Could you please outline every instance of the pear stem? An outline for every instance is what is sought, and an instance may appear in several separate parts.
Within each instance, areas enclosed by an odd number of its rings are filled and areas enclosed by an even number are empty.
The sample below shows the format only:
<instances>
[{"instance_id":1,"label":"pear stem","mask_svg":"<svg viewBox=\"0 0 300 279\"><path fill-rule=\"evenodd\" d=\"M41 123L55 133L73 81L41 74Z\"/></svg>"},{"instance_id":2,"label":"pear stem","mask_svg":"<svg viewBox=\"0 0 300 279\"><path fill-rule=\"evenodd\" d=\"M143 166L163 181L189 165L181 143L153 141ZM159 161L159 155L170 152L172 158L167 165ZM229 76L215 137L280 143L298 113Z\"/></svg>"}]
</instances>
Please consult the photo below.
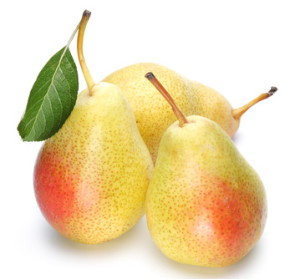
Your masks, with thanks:
<instances>
[{"instance_id":1,"label":"pear stem","mask_svg":"<svg viewBox=\"0 0 300 279\"><path fill-rule=\"evenodd\" d=\"M257 103L263 100L268 98L274 94L277 90L277 88L275 87L271 87L271 88L267 93L263 93L245 105L239 108L235 109L233 109L232 113L234 119L239 120L244 113L250 108Z\"/></svg>"},{"instance_id":2,"label":"pear stem","mask_svg":"<svg viewBox=\"0 0 300 279\"><path fill-rule=\"evenodd\" d=\"M189 122L181 111L177 106L172 97L159 81L154 75L152 72L148 72L145 76L156 88L162 95L167 101L171 106L173 111L177 118L179 122L179 126L181 127L185 126L183 125Z\"/></svg>"},{"instance_id":3,"label":"pear stem","mask_svg":"<svg viewBox=\"0 0 300 279\"><path fill-rule=\"evenodd\" d=\"M86 10L83 13L82 18L79 24L78 36L77 43L77 49L78 57L82 71L88 87L89 91L89 95L92 96L92 88L93 88L95 84L90 73L88 68L86 64L83 52L83 42L86 26L90 17L91 13L90 11Z\"/></svg>"}]
</instances>

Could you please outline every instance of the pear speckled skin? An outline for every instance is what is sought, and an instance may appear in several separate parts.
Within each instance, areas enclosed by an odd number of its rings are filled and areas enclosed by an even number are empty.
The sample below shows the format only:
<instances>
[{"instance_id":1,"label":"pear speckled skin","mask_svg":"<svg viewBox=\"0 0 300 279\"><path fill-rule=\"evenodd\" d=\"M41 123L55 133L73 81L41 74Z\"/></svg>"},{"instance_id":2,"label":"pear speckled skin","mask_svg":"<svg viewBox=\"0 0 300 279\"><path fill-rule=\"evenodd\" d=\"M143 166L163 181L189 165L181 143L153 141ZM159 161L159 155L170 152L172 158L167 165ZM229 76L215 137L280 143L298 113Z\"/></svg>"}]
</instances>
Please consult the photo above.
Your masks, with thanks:
<instances>
[{"instance_id":1,"label":"pear speckled skin","mask_svg":"<svg viewBox=\"0 0 300 279\"><path fill-rule=\"evenodd\" d=\"M159 143L164 132L176 119L172 110L163 98L144 76L148 72L153 72L158 79L164 86L168 92L171 92L175 102L185 115L200 115L208 118L216 122L231 136L235 133L239 125L239 120L233 117L231 105L223 96L213 89L194 81L191 81L183 77L172 70L160 65L151 63L141 63L126 67L115 72L106 77L103 81L109 82L115 84L121 88L127 99L133 109L139 130L145 142L148 147L154 161L156 160Z\"/></svg>"},{"instance_id":2,"label":"pear speckled skin","mask_svg":"<svg viewBox=\"0 0 300 279\"><path fill-rule=\"evenodd\" d=\"M78 97L76 105L70 116L58 133L46 141L41 150L37 160L34 174L35 192L38 203L44 215L50 224L64 236L75 241L90 244L96 244L116 238L134 226L144 213L144 202L147 189L153 168L151 157L138 131L132 110L123 96L119 88L114 85L106 83L100 83L93 88L93 96L90 96L88 90L83 91Z\"/></svg>"},{"instance_id":3,"label":"pear speckled skin","mask_svg":"<svg viewBox=\"0 0 300 279\"><path fill-rule=\"evenodd\" d=\"M248 253L262 234L266 218L266 199L263 185L258 175L240 154L227 134L215 122L199 116L187 117L189 123L180 128L177 121L167 129L161 141L155 168L149 187L146 200L146 212L148 227L154 241L164 254L175 261L187 264L214 267L220 267L230 265L238 261Z\"/></svg>"}]
</instances>

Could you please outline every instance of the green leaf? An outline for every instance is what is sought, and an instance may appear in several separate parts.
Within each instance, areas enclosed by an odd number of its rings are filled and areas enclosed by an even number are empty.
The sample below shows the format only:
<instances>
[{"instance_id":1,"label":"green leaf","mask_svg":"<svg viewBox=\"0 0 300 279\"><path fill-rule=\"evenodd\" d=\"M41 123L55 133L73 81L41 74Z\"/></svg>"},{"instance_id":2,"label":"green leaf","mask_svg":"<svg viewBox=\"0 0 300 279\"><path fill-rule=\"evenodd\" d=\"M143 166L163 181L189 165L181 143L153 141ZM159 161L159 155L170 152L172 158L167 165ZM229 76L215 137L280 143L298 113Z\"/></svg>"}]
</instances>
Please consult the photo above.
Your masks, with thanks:
<instances>
[{"instance_id":1,"label":"green leaf","mask_svg":"<svg viewBox=\"0 0 300 279\"><path fill-rule=\"evenodd\" d=\"M18 130L20 135L24 141L42 141L54 135L62 126L70 114L75 104L78 90L78 76L77 69L72 56L67 46L66 46L55 54L45 65L39 74L31 90L24 115L18 126Z\"/></svg>"}]
</instances>

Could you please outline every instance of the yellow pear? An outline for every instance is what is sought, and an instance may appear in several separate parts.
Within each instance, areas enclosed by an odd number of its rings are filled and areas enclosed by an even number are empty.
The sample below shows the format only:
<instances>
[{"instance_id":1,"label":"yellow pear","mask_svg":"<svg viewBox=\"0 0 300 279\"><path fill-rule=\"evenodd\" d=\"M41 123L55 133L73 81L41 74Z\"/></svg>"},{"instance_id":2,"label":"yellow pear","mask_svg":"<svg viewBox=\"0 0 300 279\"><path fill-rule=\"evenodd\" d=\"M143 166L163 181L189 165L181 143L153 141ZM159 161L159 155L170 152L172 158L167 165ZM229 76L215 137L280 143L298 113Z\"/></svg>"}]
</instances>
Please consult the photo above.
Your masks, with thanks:
<instances>
[{"instance_id":1,"label":"yellow pear","mask_svg":"<svg viewBox=\"0 0 300 279\"><path fill-rule=\"evenodd\" d=\"M86 66L82 50L84 30L90 15L89 11L85 11L79 28L78 41L78 56L89 88L80 93L73 111L61 129L52 137L45 142L37 159L34 176L35 191L37 200L44 215L50 224L63 235L72 240L89 244L101 243L118 237L135 225L144 212L144 203L147 189L153 168L151 156L139 133L132 110L118 86L103 82L95 85Z\"/></svg>"},{"instance_id":2,"label":"yellow pear","mask_svg":"<svg viewBox=\"0 0 300 279\"><path fill-rule=\"evenodd\" d=\"M258 175L237 150L231 139L219 125L209 119L199 116L184 116L175 104L172 98L152 74L146 75L162 93L171 105L179 121L174 122L165 132L160 144L154 172L148 189L146 201L146 212L148 228L155 243L166 256L175 261L186 264L213 267L220 267L230 265L237 262L246 255L260 238L265 224L267 207L264 187Z\"/></svg>"},{"instance_id":3,"label":"yellow pear","mask_svg":"<svg viewBox=\"0 0 300 279\"><path fill-rule=\"evenodd\" d=\"M154 161L156 160L159 143L164 132L176 119L169 106L144 77L145 73L150 72L154 72L157 77L169 92L171 92L174 99L185 115L200 115L208 118L216 122L231 136L237 131L240 123L240 119L244 112L256 103L272 95L277 90L273 88L267 93L261 94L260 96L244 106L234 110L229 103L223 96L213 89L194 81L189 80L170 69L160 65L151 63L139 63L121 69L109 75L103 81L109 82L119 86L133 109L139 130L145 142L148 147Z\"/></svg>"}]
</instances>

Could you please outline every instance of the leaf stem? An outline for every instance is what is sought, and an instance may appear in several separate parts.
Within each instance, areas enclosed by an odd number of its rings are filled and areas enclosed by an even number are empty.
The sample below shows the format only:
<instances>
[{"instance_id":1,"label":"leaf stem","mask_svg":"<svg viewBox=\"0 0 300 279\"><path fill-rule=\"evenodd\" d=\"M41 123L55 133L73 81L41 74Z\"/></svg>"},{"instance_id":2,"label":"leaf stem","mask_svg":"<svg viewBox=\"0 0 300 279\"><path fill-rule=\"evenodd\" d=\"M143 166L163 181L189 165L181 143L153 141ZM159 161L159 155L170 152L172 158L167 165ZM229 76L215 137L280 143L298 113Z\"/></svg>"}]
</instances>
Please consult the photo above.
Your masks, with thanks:
<instances>
[{"instance_id":1,"label":"leaf stem","mask_svg":"<svg viewBox=\"0 0 300 279\"><path fill-rule=\"evenodd\" d=\"M69 47L75 36L79 28L79 24L78 24L72 34L68 42L67 43L66 48L70 48Z\"/></svg>"},{"instance_id":2,"label":"leaf stem","mask_svg":"<svg viewBox=\"0 0 300 279\"><path fill-rule=\"evenodd\" d=\"M185 126L183 125L189 122L181 111L177 106L172 97L159 81L154 75L152 72L148 72L145 76L156 88L163 96L171 106L173 111L177 118L179 122L179 126L181 127Z\"/></svg>"},{"instance_id":3,"label":"leaf stem","mask_svg":"<svg viewBox=\"0 0 300 279\"><path fill-rule=\"evenodd\" d=\"M77 49L78 57L82 71L88 87L89 91L89 95L92 96L92 88L93 88L95 84L90 73L88 68L86 64L83 52L83 42L86 26L90 17L91 13L90 11L86 10L83 13L82 18L79 24L78 38L77 41Z\"/></svg>"},{"instance_id":4,"label":"leaf stem","mask_svg":"<svg viewBox=\"0 0 300 279\"><path fill-rule=\"evenodd\" d=\"M65 56L66 53L69 48L69 47L75 36L79 28L79 25L77 25L71 36L68 41L66 46L65 47L62 54L61 55L60 59L58 64L60 65L62 60Z\"/></svg>"}]
</instances>

